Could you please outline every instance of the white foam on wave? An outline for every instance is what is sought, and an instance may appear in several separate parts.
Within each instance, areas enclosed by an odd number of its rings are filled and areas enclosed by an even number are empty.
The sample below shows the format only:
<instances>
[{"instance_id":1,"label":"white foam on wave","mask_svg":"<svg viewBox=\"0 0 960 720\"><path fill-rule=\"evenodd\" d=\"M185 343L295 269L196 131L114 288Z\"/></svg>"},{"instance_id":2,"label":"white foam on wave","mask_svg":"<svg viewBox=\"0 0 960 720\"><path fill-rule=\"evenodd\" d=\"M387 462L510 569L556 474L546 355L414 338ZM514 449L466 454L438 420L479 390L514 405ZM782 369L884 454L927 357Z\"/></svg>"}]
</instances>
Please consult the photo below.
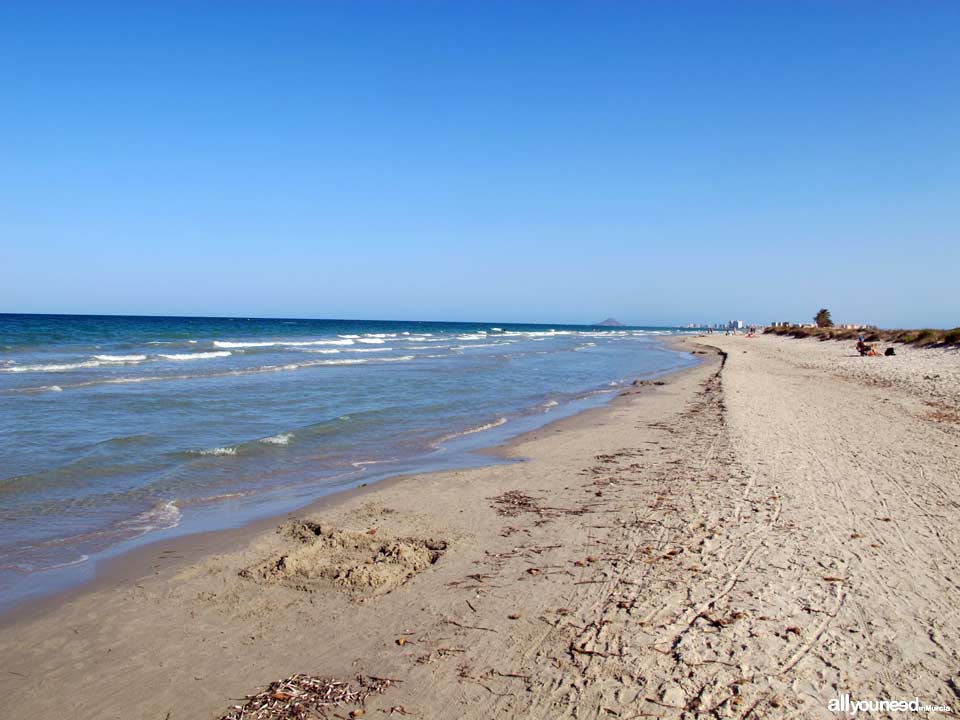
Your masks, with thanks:
<instances>
[{"instance_id":1,"label":"white foam on wave","mask_svg":"<svg viewBox=\"0 0 960 720\"><path fill-rule=\"evenodd\" d=\"M189 360L210 359L227 357L233 355L228 351L212 351L208 352L189 353L171 354L161 354L158 356L169 360L182 361Z\"/></svg>"},{"instance_id":2,"label":"white foam on wave","mask_svg":"<svg viewBox=\"0 0 960 720\"><path fill-rule=\"evenodd\" d=\"M302 341L285 341L276 343L276 345L298 347L324 345L349 345L353 344L351 340L346 339L344 340L324 340Z\"/></svg>"},{"instance_id":3,"label":"white foam on wave","mask_svg":"<svg viewBox=\"0 0 960 720\"><path fill-rule=\"evenodd\" d=\"M88 360L83 362L52 364L24 365L19 365L0 368L0 372L18 373L29 372L66 372L71 370L100 367L101 362L97 360Z\"/></svg>"},{"instance_id":4,"label":"white foam on wave","mask_svg":"<svg viewBox=\"0 0 960 720\"><path fill-rule=\"evenodd\" d=\"M353 335L338 335L338 337L348 339L354 339L359 338L359 335L351 334Z\"/></svg>"},{"instance_id":5,"label":"white foam on wave","mask_svg":"<svg viewBox=\"0 0 960 720\"><path fill-rule=\"evenodd\" d=\"M63 388L57 385L52 385L47 388L49 391L54 392L63 392Z\"/></svg>"},{"instance_id":6,"label":"white foam on wave","mask_svg":"<svg viewBox=\"0 0 960 720\"><path fill-rule=\"evenodd\" d=\"M131 518L117 522L108 529L98 530L70 537L51 539L43 542L33 547L77 547L82 543L107 537L115 537L119 535L120 539L130 540L152 531L172 529L180 524L182 514L175 500L159 502L149 509ZM78 557L58 563L46 564L40 567L24 563L13 566L25 572L46 571L68 567L86 562L90 556L81 553Z\"/></svg>"},{"instance_id":7,"label":"white foam on wave","mask_svg":"<svg viewBox=\"0 0 960 720\"><path fill-rule=\"evenodd\" d=\"M361 359L357 358L320 361L313 361L280 365L267 365L251 368L241 368L218 372L210 372L198 374L178 374L122 377L118 378L111 377L56 386L61 390L65 388L78 388L103 385L199 379L209 379L252 374L296 370L309 367L379 363L414 360L418 356L406 355L398 357ZM161 356L183 359L191 359L209 357L220 357L232 354L228 352L187 353L182 356ZM17 389L9 392L22 393L36 393L50 390L52 386L36 386ZM442 355L420 357L447 357Z\"/></svg>"},{"instance_id":8,"label":"white foam on wave","mask_svg":"<svg viewBox=\"0 0 960 720\"><path fill-rule=\"evenodd\" d=\"M214 502L249 496L257 493L253 490L249 490L247 491L243 491L224 493L201 497L196 498L184 501L184 504L194 505L197 504Z\"/></svg>"},{"instance_id":9,"label":"white foam on wave","mask_svg":"<svg viewBox=\"0 0 960 720\"><path fill-rule=\"evenodd\" d=\"M339 354L341 351L337 349L316 349L314 350L309 350L308 352L319 354Z\"/></svg>"},{"instance_id":10,"label":"white foam on wave","mask_svg":"<svg viewBox=\"0 0 960 720\"><path fill-rule=\"evenodd\" d=\"M319 365L326 366L373 364L398 361L403 361L415 359L415 356L406 356L387 358L370 358L366 359L354 358L340 359L324 361L319 361L308 363L304 363L295 367L306 367Z\"/></svg>"},{"instance_id":11,"label":"white foam on wave","mask_svg":"<svg viewBox=\"0 0 960 720\"><path fill-rule=\"evenodd\" d=\"M106 363L117 363L121 364L126 363L134 363L141 362L147 359L146 355L139 354L121 355L115 355L105 354L103 355L95 355L94 358L99 361Z\"/></svg>"},{"instance_id":12,"label":"white foam on wave","mask_svg":"<svg viewBox=\"0 0 960 720\"><path fill-rule=\"evenodd\" d=\"M243 342L221 341L215 341L212 343L215 347L224 348L229 348L233 349L240 348L245 348L268 347L276 345L276 343L268 341L260 342Z\"/></svg>"},{"instance_id":13,"label":"white foam on wave","mask_svg":"<svg viewBox=\"0 0 960 720\"><path fill-rule=\"evenodd\" d=\"M486 339L488 333L481 331L480 332L467 334L462 334L457 336L457 340L479 340Z\"/></svg>"},{"instance_id":14,"label":"white foam on wave","mask_svg":"<svg viewBox=\"0 0 960 720\"><path fill-rule=\"evenodd\" d=\"M213 345L218 348L235 349L248 349L274 347L300 347L334 345L349 345L353 344L353 340L348 338L341 339L307 340L303 341L295 340L257 341L250 342L228 341L214 341Z\"/></svg>"},{"instance_id":15,"label":"white foam on wave","mask_svg":"<svg viewBox=\"0 0 960 720\"><path fill-rule=\"evenodd\" d=\"M345 365L364 364L369 362L368 360L360 359L340 359L338 360L323 361L313 364L320 365Z\"/></svg>"},{"instance_id":16,"label":"white foam on wave","mask_svg":"<svg viewBox=\"0 0 960 720\"><path fill-rule=\"evenodd\" d=\"M234 447L229 446L225 447L218 447L196 451L191 451L191 453L203 456L231 456L236 455L237 449Z\"/></svg>"},{"instance_id":17,"label":"white foam on wave","mask_svg":"<svg viewBox=\"0 0 960 720\"><path fill-rule=\"evenodd\" d=\"M385 340L381 338L371 337L373 338L361 338L356 341L360 343L371 344L384 344Z\"/></svg>"},{"instance_id":18,"label":"white foam on wave","mask_svg":"<svg viewBox=\"0 0 960 720\"><path fill-rule=\"evenodd\" d=\"M44 567L43 570L53 570L60 569L83 563L89 559L89 555L85 554L81 554L77 559L54 564Z\"/></svg>"},{"instance_id":19,"label":"white foam on wave","mask_svg":"<svg viewBox=\"0 0 960 720\"><path fill-rule=\"evenodd\" d=\"M261 444L262 443L274 445L287 445L294 436L292 432L286 432L260 439Z\"/></svg>"},{"instance_id":20,"label":"white foam on wave","mask_svg":"<svg viewBox=\"0 0 960 720\"><path fill-rule=\"evenodd\" d=\"M388 459L384 460L378 460L360 461L352 462L351 465L356 468L362 468L368 465L384 464L385 463L391 462L395 459Z\"/></svg>"},{"instance_id":21,"label":"white foam on wave","mask_svg":"<svg viewBox=\"0 0 960 720\"><path fill-rule=\"evenodd\" d=\"M175 500L158 503L149 510L139 514L135 518L119 523L118 527L127 530L133 530L142 534L154 530L164 530L173 528L178 526L182 518L182 514Z\"/></svg>"},{"instance_id":22,"label":"white foam on wave","mask_svg":"<svg viewBox=\"0 0 960 720\"><path fill-rule=\"evenodd\" d=\"M544 408L544 412L547 412L554 407L558 406L559 402L555 400L549 400L541 405L542 408Z\"/></svg>"},{"instance_id":23,"label":"white foam on wave","mask_svg":"<svg viewBox=\"0 0 960 720\"><path fill-rule=\"evenodd\" d=\"M456 438L477 433L482 432L501 426L507 422L507 417L501 417L491 422L462 431L448 434L442 437L433 444L439 445Z\"/></svg>"},{"instance_id":24,"label":"white foam on wave","mask_svg":"<svg viewBox=\"0 0 960 720\"><path fill-rule=\"evenodd\" d=\"M302 364L301 367L306 367L316 365L353 365L362 364L381 363L399 361L403 361L415 359L415 356L404 356L388 358L374 358L364 359L354 358L312 362Z\"/></svg>"},{"instance_id":25,"label":"white foam on wave","mask_svg":"<svg viewBox=\"0 0 960 720\"><path fill-rule=\"evenodd\" d=\"M393 351L393 348L389 347L378 347L376 348L353 348L345 351L345 352L358 353L385 352Z\"/></svg>"}]
</instances>

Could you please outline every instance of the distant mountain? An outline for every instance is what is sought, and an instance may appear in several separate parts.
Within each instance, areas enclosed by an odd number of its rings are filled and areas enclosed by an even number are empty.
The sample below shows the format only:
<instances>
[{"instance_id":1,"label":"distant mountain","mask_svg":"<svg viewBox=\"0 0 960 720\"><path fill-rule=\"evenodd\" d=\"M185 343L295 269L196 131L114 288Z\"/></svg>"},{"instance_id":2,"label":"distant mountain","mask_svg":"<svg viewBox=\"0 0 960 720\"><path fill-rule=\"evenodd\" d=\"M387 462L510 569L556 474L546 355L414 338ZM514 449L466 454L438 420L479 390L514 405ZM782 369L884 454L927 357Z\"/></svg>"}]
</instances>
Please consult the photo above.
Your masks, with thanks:
<instances>
[{"instance_id":1,"label":"distant mountain","mask_svg":"<svg viewBox=\"0 0 960 720\"><path fill-rule=\"evenodd\" d=\"M623 327L624 324L615 319L611 317L601 322L595 324L598 326L615 327Z\"/></svg>"}]
</instances>

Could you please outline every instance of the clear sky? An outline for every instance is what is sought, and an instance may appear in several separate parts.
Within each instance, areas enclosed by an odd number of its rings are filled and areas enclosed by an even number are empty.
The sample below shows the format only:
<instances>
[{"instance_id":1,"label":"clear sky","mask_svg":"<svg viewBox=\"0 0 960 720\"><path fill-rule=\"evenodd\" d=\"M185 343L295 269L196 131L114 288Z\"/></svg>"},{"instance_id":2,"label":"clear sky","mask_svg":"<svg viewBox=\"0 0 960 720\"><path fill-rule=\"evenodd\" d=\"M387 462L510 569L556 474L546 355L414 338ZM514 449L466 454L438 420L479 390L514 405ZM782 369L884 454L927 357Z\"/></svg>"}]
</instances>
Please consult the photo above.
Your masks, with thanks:
<instances>
[{"instance_id":1,"label":"clear sky","mask_svg":"<svg viewBox=\"0 0 960 720\"><path fill-rule=\"evenodd\" d=\"M0 311L590 322L612 315L631 324L810 319L819 307L829 307L836 321L865 321L887 326L960 326L960 2L851 0L818 2L550 1L469 2L265 0L54 3L8 0L0 7Z\"/></svg>"}]
</instances>

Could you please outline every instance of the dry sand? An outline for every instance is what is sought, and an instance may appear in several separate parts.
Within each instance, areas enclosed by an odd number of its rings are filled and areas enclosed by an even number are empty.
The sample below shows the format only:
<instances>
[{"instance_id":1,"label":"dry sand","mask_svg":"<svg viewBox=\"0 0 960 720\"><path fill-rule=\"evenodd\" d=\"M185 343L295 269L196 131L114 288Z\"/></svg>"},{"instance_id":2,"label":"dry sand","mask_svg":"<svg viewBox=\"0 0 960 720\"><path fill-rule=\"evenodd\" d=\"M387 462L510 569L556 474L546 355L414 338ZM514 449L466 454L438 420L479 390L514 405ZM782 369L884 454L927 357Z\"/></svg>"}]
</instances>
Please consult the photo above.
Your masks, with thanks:
<instances>
[{"instance_id":1,"label":"dry sand","mask_svg":"<svg viewBox=\"0 0 960 720\"><path fill-rule=\"evenodd\" d=\"M960 384L960 359L948 353L904 352L894 358L849 358L847 345L768 338L716 337L701 339L728 352L726 363L712 349L698 368L632 390L610 406L546 427L506 450L527 462L402 479L254 535L227 552L199 557L186 545L155 545L139 554L138 578L101 583L4 627L0 641L3 718L216 718L270 682L300 672L352 680L357 674L398 680L366 702L365 717L467 718L832 717L826 702L845 691L857 698L913 698L960 707L960 562L960 427L955 410ZM346 718L353 705L332 711Z\"/></svg>"}]
</instances>

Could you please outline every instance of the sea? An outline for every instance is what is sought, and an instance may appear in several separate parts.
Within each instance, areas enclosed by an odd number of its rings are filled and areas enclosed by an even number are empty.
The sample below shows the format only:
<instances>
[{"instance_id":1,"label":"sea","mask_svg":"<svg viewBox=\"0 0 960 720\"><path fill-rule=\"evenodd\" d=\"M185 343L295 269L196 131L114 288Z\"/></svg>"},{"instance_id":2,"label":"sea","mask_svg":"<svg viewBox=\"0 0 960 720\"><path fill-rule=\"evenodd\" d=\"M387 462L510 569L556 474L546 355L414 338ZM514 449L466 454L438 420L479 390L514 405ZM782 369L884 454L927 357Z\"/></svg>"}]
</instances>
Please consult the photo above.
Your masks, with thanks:
<instances>
[{"instance_id":1,"label":"sea","mask_svg":"<svg viewBox=\"0 0 960 720\"><path fill-rule=\"evenodd\" d=\"M147 542L189 533L240 526L253 520L292 511L323 496L399 474L475 466L498 461L477 451L552 421L607 402L626 384L693 365L694 358L663 346L664 336L684 332L678 328L343 320L39 315L0 314L0 611L91 578L98 563Z\"/></svg>"}]
</instances>

